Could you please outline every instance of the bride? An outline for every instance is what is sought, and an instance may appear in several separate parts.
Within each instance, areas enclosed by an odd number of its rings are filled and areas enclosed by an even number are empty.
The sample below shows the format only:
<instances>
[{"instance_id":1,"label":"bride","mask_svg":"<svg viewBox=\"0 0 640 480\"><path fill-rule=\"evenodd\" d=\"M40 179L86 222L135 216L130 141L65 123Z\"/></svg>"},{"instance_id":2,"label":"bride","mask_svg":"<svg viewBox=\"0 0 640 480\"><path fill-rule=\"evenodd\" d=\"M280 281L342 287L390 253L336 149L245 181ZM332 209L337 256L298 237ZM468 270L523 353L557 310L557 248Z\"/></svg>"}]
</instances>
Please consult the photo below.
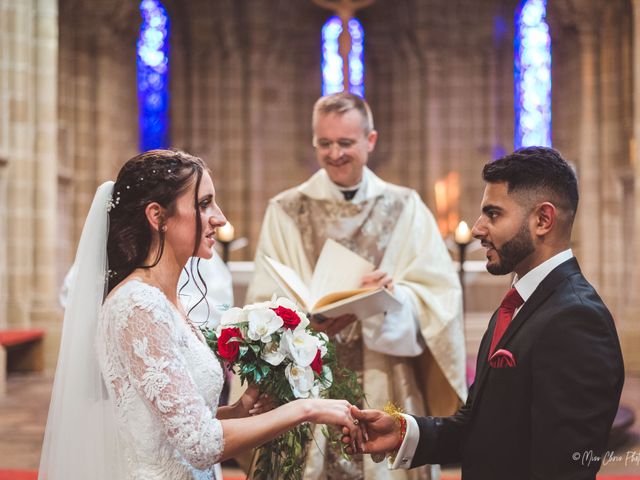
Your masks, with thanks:
<instances>
[{"instance_id":1,"label":"bride","mask_svg":"<svg viewBox=\"0 0 640 480\"><path fill-rule=\"evenodd\" d=\"M215 200L215 190L208 170L202 160L180 151L154 150L133 157L122 168L115 183L107 182L98 188L81 236L76 259L78 269L65 315L61 345L38 477L42 480L103 479L216 479L214 464L266 442L302 422L324 423L347 427L360 440L360 431L349 414L349 403L343 400L300 399L271 410L254 387L250 387L235 405L217 407L223 381L221 366L178 301L176 290L180 272L189 257L211 258L216 229L227 222Z\"/></svg>"}]
</instances>

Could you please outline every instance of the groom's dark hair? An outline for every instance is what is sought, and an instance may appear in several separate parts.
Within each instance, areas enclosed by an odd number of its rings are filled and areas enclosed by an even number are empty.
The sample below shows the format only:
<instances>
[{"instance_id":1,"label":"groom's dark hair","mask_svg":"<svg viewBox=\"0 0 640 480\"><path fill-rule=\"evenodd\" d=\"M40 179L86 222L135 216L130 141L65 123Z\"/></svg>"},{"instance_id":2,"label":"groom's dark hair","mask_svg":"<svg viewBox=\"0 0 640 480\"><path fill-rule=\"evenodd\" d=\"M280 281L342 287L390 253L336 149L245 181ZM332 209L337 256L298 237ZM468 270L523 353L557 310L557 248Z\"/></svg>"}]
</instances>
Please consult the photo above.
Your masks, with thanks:
<instances>
[{"instance_id":1,"label":"groom's dark hair","mask_svg":"<svg viewBox=\"0 0 640 480\"><path fill-rule=\"evenodd\" d=\"M533 146L519 149L508 155L486 164L483 169L482 176L485 182L492 183L506 182L509 194L518 194L525 205L538 201L549 201L559 210L561 222L570 229L573 223L578 207L579 198L577 178L572 168L557 150L546 147Z\"/></svg>"}]
</instances>

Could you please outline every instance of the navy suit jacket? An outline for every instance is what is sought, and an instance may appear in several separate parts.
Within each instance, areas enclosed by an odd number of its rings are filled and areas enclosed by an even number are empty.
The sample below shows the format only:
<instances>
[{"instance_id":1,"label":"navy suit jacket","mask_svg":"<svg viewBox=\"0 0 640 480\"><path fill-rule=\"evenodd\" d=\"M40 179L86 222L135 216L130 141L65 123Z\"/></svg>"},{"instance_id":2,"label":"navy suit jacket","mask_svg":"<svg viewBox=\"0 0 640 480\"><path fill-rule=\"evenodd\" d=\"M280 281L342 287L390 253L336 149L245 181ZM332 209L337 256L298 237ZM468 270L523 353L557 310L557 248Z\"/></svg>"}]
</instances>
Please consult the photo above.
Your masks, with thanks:
<instances>
[{"instance_id":1,"label":"navy suit jacket","mask_svg":"<svg viewBox=\"0 0 640 480\"><path fill-rule=\"evenodd\" d=\"M612 423L617 410L624 379L622 355L613 319L598 294L582 275L576 259L572 258L555 268L541 283L511 322L496 349L504 348L512 353L516 360L516 367L492 368L488 362L489 347L496 319L494 314L479 348L475 382L470 388L467 402L451 417L416 417L420 430L420 438L411 468L428 463L436 464L461 462L463 480L513 480L594 479L601 463L594 458L603 456Z\"/></svg>"}]
</instances>

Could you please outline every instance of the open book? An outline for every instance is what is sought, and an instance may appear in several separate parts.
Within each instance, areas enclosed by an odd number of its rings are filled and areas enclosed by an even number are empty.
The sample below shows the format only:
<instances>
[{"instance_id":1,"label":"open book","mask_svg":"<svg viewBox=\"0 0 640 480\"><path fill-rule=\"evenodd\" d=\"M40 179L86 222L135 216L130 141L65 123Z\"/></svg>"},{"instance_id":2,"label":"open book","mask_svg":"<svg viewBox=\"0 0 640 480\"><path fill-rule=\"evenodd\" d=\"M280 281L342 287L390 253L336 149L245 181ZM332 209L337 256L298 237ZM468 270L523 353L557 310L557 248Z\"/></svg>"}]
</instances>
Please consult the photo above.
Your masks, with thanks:
<instances>
[{"instance_id":1,"label":"open book","mask_svg":"<svg viewBox=\"0 0 640 480\"><path fill-rule=\"evenodd\" d=\"M317 262L310 285L305 284L294 270L267 256L264 257L267 270L282 289L309 314L335 317L345 314L354 314L361 319L377 314L400 308L401 304L387 289L378 287L360 288L362 277L375 269L374 265L335 241L328 238Z\"/></svg>"}]
</instances>

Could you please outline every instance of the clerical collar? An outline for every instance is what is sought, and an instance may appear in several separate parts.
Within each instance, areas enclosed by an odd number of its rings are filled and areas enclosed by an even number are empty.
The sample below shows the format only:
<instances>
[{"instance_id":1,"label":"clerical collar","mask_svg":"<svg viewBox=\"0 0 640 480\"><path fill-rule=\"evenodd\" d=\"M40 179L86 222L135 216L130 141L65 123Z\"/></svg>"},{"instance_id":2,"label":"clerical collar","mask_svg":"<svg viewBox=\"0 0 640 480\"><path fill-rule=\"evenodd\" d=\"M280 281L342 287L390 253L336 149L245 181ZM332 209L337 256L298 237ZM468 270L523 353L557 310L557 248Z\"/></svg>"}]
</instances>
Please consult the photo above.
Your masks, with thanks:
<instances>
[{"instance_id":1,"label":"clerical collar","mask_svg":"<svg viewBox=\"0 0 640 480\"><path fill-rule=\"evenodd\" d=\"M339 189L343 196L345 201L350 201L354 198L358 191L361 187L363 183L362 179L359 183L353 186L349 187L342 187L337 185L335 186Z\"/></svg>"},{"instance_id":2,"label":"clerical collar","mask_svg":"<svg viewBox=\"0 0 640 480\"><path fill-rule=\"evenodd\" d=\"M352 200L356 193L357 193L358 189L354 189L352 190L341 190L341 192L345 200L348 201Z\"/></svg>"}]
</instances>

